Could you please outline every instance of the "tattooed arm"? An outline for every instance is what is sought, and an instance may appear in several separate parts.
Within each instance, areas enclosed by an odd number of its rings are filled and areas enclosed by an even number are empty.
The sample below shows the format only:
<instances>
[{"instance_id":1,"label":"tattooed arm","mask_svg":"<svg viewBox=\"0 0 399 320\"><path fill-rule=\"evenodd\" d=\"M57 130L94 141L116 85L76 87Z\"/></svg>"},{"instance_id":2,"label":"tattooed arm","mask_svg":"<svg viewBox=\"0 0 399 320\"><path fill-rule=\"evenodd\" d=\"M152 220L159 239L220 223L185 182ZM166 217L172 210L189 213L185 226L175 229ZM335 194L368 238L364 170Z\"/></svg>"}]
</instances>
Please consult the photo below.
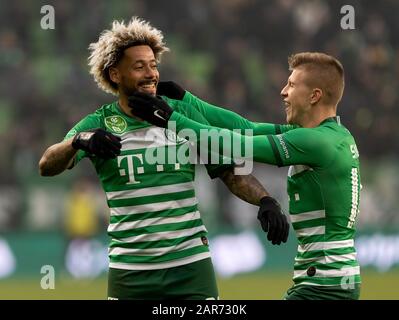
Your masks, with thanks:
<instances>
[{"instance_id":1,"label":"tattooed arm","mask_svg":"<svg viewBox=\"0 0 399 320\"><path fill-rule=\"evenodd\" d=\"M219 176L231 192L243 200L254 205L260 206L257 217L261 224L263 231L267 233L267 239L272 242L273 245L279 245L286 242L289 234L289 224L286 217L281 210L280 206L274 198L270 197L268 193L255 177L251 175L234 175L234 169L230 169L225 171Z\"/></svg>"},{"instance_id":2,"label":"tattooed arm","mask_svg":"<svg viewBox=\"0 0 399 320\"><path fill-rule=\"evenodd\" d=\"M39 165L39 169L40 175L45 176L51 176L58 175L69 167L71 167L75 156L77 151L72 146L72 138L53 145L48 148L45 152L40 160Z\"/></svg>"},{"instance_id":3,"label":"tattooed arm","mask_svg":"<svg viewBox=\"0 0 399 320\"><path fill-rule=\"evenodd\" d=\"M270 196L266 190L254 176L250 175L234 175L234 167L223 172L219 177L221 179L231 192L244 201L254 205L259 206L260 204L260 199L266 196Z\"/></svg>"}]
</instances>

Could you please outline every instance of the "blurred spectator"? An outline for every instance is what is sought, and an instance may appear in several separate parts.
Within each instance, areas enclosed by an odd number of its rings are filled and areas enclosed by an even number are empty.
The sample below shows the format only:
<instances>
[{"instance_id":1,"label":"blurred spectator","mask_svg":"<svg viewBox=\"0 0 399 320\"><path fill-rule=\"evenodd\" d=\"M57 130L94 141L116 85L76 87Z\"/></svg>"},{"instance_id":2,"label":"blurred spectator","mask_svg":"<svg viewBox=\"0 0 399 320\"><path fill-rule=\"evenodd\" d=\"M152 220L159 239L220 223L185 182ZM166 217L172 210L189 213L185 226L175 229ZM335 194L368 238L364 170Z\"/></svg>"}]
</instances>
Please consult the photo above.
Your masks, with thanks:
<instances>
[{"instance_id":1,"label":"blurred spectator","mask_svg":"<svg viewBox=\"0 0 399 320\"><path fill-rule=\"evenodd\" d=\"M74 183L70 192L65 201L64 231L67 240L65 254L65 266L69 273L75 277L95 277L107 269L107 265L108 259L106 254L107 250L96 237L101 231L101 224L106 222L101 220L102 216L98 204L94 201L99 190L88 179L82 178Z\"/></svg>"},{"instance_id":2,"label":"blurred spectator","mask_svg":"<svg viewBox=\"0 0 399 320\"><path fill-rule=\"evenodd\" d=\"M95 236L99 231L99 220L98 207L94 201L95 197L93 193L97 192L88 180L81 179L83 180L77 180L73 186L65 202L65 210L64 225L67 238L71 239L87 239Z\"/></svg>"}]
</instances>

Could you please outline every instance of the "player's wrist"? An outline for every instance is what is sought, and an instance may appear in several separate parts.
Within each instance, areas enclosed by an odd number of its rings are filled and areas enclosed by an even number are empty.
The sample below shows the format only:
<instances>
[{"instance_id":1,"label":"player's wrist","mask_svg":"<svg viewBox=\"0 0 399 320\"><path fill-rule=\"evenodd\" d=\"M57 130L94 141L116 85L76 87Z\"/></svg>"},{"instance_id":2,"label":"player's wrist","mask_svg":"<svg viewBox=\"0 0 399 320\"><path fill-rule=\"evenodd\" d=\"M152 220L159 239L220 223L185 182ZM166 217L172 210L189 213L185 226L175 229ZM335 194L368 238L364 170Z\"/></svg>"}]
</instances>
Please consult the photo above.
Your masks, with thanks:
<instances>
[{"instance_id":1,"label":"player's wrist","mask_svg":"<svg viewBox=\"0 0 399 320\"><path fill-rule=\"evenodd\" d=\"M72 141L72 148L75 148L73 149L78 150L84 148L85 142L87 143L92 137L95 133L96 132L80 132L75 135Z\"/></svg>"},{"instance_id":2,"label":"player's wrist","mask_svg":"<svg viewBox=\"0 0 399 320\"><path fill-rule=\"evenodd\" d=\"M73 137L71 145L74 150L78 150L81 149L80 133L78 133Z\"/></svg>"},{"instance_id":3,"label":"player's wrist","mask_svg":"<svg viewBox=\"0 0 399 320\"><path fill-rule=\"evenodd\" d=\"M260 199L260 204L262 205L266 205L271 203L276 204L277 202L273 197L269 196L265 196Z\"/></svg>"}]
</instances>

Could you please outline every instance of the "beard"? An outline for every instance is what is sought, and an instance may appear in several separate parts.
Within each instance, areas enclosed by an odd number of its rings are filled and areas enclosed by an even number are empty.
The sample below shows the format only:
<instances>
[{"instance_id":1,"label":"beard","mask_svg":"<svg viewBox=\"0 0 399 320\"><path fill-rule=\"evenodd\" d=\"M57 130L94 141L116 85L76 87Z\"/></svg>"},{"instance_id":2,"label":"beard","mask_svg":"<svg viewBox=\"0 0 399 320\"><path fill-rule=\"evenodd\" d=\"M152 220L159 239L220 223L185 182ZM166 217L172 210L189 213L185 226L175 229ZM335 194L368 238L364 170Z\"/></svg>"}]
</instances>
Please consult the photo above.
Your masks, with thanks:
<instances>
[{"instance_id":1,"label":"beard","mask_svg":"<svg viewBox=\"0 0 399 320\"><path fill-rule=\"evenodd\" d=\"M120 85L120 89L123 93L124 95L128 96L128 97L132 95L136 92L139 91L134 87L129 87L122 85Z\"/></svg>"}]
</instances>

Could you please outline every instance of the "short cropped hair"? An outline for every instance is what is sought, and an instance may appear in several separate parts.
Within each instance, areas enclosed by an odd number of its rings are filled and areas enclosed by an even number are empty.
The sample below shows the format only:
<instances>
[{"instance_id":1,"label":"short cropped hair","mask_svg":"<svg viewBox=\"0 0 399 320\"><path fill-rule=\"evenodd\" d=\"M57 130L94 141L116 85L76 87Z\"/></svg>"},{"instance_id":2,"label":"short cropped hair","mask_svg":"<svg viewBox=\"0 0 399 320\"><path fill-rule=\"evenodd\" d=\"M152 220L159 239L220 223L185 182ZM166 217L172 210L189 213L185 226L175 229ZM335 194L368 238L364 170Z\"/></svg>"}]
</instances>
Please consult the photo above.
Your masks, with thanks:
<instances>
[{"instance_id":1,"label":"short cropped hair","mask_svg":"<svg viewBox=\"0 0 399 320\"><path fill-rule=\"evenodd\" d=\"M322 89L324 102L327 104L337 105L341 99L343 94L345 84L344 75L344 69L340 61L333 57L324 53L316 52L304 52L290 55L288 59L289 69L291 71L296 68L302 68L307 71L306 81L307 85L314 88L317 87Z\"/></svg>"},{"instance_id":2,"label":"short cropped hair","mask_svg":"<svg viewBox=\"0 0 399 320\"><path fill-rule=\"evenodd\" d=\"M123 21L113 21L111 30L104 30L101 34L98 41L89 45L89 49L90 53L89 60L90 71L99 87L106 92L116 95L118 95L118 89L117 84L112 81L109 76L109 68L114 66L122 59L124 50L130 47L138 45L148 45L152 50L157 61L159 62L163 53L169 50L163 41L163 35L161 31L153 27L147 22L137 17L133 17L126 25Z\"/></svg>"}]
</instances>

